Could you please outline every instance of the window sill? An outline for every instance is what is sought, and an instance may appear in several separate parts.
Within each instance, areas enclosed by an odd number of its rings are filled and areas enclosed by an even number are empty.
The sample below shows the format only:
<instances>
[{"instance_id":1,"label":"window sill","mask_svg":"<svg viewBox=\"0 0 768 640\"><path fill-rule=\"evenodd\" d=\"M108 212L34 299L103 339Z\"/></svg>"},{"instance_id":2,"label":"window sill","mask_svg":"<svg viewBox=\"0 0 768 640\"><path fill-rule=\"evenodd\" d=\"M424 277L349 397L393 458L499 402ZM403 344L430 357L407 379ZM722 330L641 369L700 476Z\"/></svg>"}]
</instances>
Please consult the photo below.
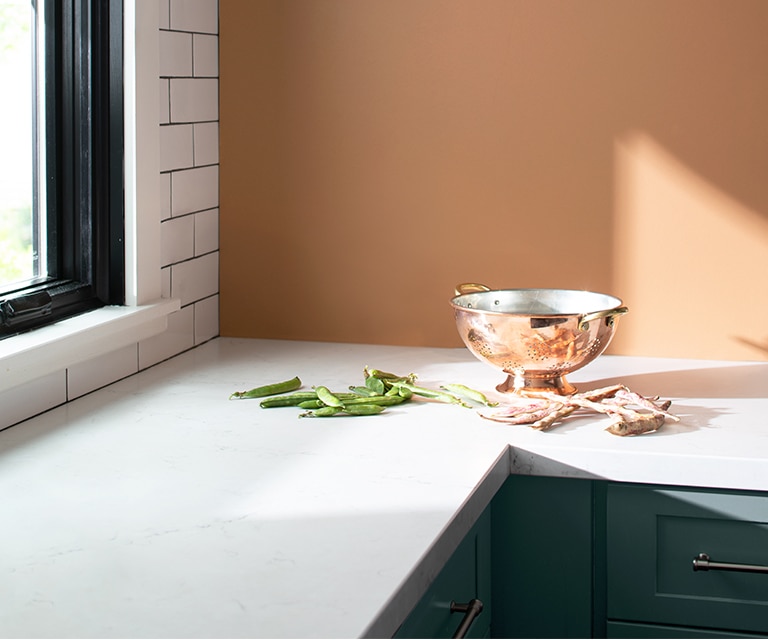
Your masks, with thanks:
<instances>
[{"instance_id":1,"label":"window sill","mask_svg":"<svg viewBox=\"0 0 768 640\"><path fill-rule=\"evenodd\" d=\"M153 303L134 307L114 306L106 307L52 324L36 330L0 341L0 392L98 356L161 333L167 328L168 315L180 309L180 302L176 299L164 299Z\"/></svg>"}]
</instances>

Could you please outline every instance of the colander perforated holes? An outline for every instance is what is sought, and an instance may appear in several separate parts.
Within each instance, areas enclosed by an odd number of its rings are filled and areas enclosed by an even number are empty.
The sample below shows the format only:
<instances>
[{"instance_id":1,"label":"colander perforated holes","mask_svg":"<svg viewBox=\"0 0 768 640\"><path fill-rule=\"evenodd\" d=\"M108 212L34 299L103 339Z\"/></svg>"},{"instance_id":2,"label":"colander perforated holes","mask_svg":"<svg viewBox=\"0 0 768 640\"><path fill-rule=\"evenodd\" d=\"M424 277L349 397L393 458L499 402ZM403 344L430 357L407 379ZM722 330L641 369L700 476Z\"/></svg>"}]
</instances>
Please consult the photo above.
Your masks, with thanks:
<instances>
[{"instance_id":1,"label":"colander perforated holes","mask_svg":"<svg viewBox=\"0 0 768 640\"><path fill-rule=\"evenodd\" d=\"M590 355L597 351L601 350L601 341L598 339L593 339L589 344L586 351Z\"/></svg>"},{"instance_id":2,"label":"colander perforated holes","mask_svg":"<svg viewBox=\"0 0 768 640\"><path fill-rule=\"evenodd\" d=\"M507 360L502 363L502 367L505 372L512 374L520 375L524 375L526 371L524 366L518 361L511 360Z\"/></svg>"}]
</instances>

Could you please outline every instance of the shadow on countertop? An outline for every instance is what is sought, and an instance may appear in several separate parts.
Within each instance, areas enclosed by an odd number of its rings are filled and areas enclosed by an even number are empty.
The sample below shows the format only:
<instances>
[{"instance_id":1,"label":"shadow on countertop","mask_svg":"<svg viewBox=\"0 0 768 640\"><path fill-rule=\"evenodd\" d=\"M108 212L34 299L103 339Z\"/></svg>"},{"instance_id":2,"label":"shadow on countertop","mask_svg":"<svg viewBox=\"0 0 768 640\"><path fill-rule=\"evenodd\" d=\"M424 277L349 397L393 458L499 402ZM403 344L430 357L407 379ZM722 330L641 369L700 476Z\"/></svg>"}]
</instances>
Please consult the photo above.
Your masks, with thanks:
<instances>
[{"instance_id":1,"label":"shadow on countertop","mask_svg":"<svg viewBox=\"0 0 768 640\"><path fill-rule=\"evenodd\" d=\"M579 391L585 391L615 384L622 384L634 391L646 396L653 396L685 398L768 398L768 363L757 362L753 364L742 364L707 367L696 369L635 374L578 382Z\"/></svg>"}]
</instances>

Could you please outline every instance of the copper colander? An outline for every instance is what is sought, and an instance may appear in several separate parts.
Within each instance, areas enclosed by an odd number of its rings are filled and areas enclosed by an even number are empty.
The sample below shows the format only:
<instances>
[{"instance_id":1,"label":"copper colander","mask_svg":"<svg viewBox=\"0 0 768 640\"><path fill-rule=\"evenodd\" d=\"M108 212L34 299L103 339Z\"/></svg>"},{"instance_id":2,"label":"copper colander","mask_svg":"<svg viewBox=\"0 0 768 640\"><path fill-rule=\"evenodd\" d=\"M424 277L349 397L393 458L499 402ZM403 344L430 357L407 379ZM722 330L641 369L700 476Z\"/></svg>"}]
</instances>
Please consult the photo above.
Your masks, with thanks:
<instances>
[{"instance_id":1,"label":"copper colander","mask_svg":"<svg viewBox=\"0 0 768 640\"><path fill-rule=\"evenodd\" d=\"M617 318L628 311L620 299L610 295L586 291L562 289L517 289L493 290L483 284L465 283L456 286L456 295L451 301L459 334L467 347L476 357L507 374L507 379L496 387L500 392L554 392L565 395L574 393L577 389L565 379L566 375L583 367L605 351L615 332Z\"/></svg>"}]
</instances>

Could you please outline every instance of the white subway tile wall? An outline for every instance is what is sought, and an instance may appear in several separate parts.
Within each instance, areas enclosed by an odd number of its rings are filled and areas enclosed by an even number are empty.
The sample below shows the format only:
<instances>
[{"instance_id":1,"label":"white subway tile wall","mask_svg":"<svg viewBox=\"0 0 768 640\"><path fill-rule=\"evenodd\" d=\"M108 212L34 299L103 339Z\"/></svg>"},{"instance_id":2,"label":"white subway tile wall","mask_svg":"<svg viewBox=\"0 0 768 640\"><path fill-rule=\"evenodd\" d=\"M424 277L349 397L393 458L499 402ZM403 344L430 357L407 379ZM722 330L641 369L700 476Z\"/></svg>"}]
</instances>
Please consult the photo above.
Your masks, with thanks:
<instances>
[{"instance_id":1,"label":"white subway tile wall","mask_svg":"<svg viewBox=\"0 0 768 640\"><path fill-rule=\"evenodd\" d=\"M218 34L218 2L210 0L170 0L170 10L169 17L170 29L174 30L198 33Z\"/></svg>"},{"instance_id":2,"label":"white subway tile wall","mask_svg":"<svg viewBox=\"0 0 768 640\"><path fill-rule=\"evenodd\" d=\"M166 29L170 29L170 0L158 0L159 11L158 20L158 25L160 30Z\"/></svg>"},{"instance_id":3,"label":"white subway tile wall","mask_svg":"<svg viewBox=\"0 0 768 640\"><path fill-rule=\"evenodd\" d=\"M194 218L195 223L194 228L194 252L195 256L200 256L210 253L219 249L218 239L219 235L219 210L216 208L198 213Z\"/></svg>"},{"instance_id":4,"label":"white subway tile wall","mask_svg":"<svg viewBox=\"0 0 768 640\"><path fill-rule=\"evenodd\" d=\"M218 37L213 35L193 34L193 73L195 77L218 77L219 73L218 64Z\"/></svg>"},{"instance_id":5,"label":"white subway tile wall","mask_svg":"<svg viewBox=\"0 0 768 640\"><path fill-rule=\"evenodd\" d=\"M202 256L180 262L171 266L171 297L180 299L183 307L208 297L216 295L218 291L219 272L218 267L218 253L208 253Z\"/></svg>"},{"instance_id":6,"label":"white subway tile wall","mask_svg":"<svg viewBox=\"0 0 768 640\"><path fill-rule=\"evenodd\" d=\"M195 231L195 216L191 215L164 221L161 227L161 247L162 265L166 266L192 259L195 255L194 251Z\"/></svg>"},{"instance_id":7,"label":"white subway tile wall","mask_svg":"<svg viewBox=\"0 0 768 640\"><path fill-rule=\"evenodd\" d=\"M193 35L189 33L161 30L159 44L159 73L161 77L192 77L193 60L192 49Z\"/></svg>"},{"instance_id":8,"label":"white subway tile wall","mask_svg":"<svg viewBox=\"0 0 768 640\"><path fill-rule=\"evenodd\" d=\"M168 328L164 333L141 342L138 346L139 369L144 369L178 354L195 346L194 335L194 311L195 305L190 304L168 317Z\"/></svg>"},{"instance_id":9,"label":"white subway tile wall","mask_svg":"<svg viewBox=\"0 0 768 640\"><path fill-rule=\"evenodd\" d=\"M105 355L71 367L67 371L67 395L70 400L85 394L93 390L93 381L120 378L128 376L136 372L138 367L138 354L135 345L130 345L121 349Z\"/></svg>"},{"instance_id":10,"label":"white subway tile wall","mask_svg":"<svg viewBox=\"0 0 768 640\"><path fill-rule=\"evenodd\" d=\"M0 427L6 427L48 410L67 401L67 371L60 371L31 381L27 383L0 393L0 406L2 410L0 417Z\"/></svg>"},{"instance_id":11,"label":"white subway tile wall","mask_svg":"<svg viewBox=\"0 0 768 640\"><path fill-rule=\"evenodd\" d=\"M172 123L208 121L214 121L218 119L218 78L170 78L170 117Z\"/></svg>"},{"instance_id":12,"label":"white subway tile wall","mask_svg":"<svg viewBox=\"0 0 768 640\"><path fill-rule=\"evenodd\" d=\"M194 161L196 165L218 164L219 160L219 124L217 120L216 122L196 123L193 126L193 139Z\"/></svg>"},{"instance_id":13,"label":"white subway tile wall","mask_svg":"<svg viewBox=\"0 0 768 640\"><path fill-rule=\"evenodd\" d=\"M160 175L160 183L159 187L160 191L159 198L160 196L160 219L165 220L171 216L171 173L165 173Z\"/></svg>"},{"instance_id":14,"label":"white subway tile wall","mask_svg":"<svg viewBox=\"0 0 768 640\"><path fill-rule=\"evenodd\" d=\"M161 125L170 123L170 107L169 84L168 79L159 79L159 89L158 93L159 101L158 105L159 107L159 122Z\"/></svg>"},{"instance_id":15,"label":"white subway tile wall","mask_svg":"<svg viewBox=\"0 0 768 640\"><path fill-rule=\"evenodd\" d=\"M219 171L218 165L209 165L202 167L197 167L174 171L171 175L171 215L175 216L192 213L202 210L218 207Z\"/></svg>"},{"instance_id":16,"label":"white subway tile wall","mask_svg":"<svg viewBox=\"0 0 768 640\"><path fill-rule=\"evenodd\" d=\"M180 297L182 308L169 317L167 331L160 335L15 388L0 394L0 428L4 428L130 375L216 337L219 333L219 217L218 0L158 0L159 55L159 112L160 200L157 204L161 221L161 280L163 297Z\"/></svg>"},{"instance_id":17,"label":"white subway tile wall","mask_svg":"<svg viewBox=\"0 0 768 640\"><path fill-rule=\"evenodd\" d=\"M160 126L160 171L171 171L175 169L180 169L192 166L194 162L193 139L193 124L175 125L168 125Z\"/></svg>"},{"instance_id":18,"label":"white subway tile wall","mask_svg":"<svg viewBox=\"0 0 768 640\"><path fill-rule=\"evenodd\" d=\"M218 335L219 249L218 209L219 203L219 172L218 19L218 0L166 0L159 3L160 69L160 91L159 132L161 185L161 255L163 296L179 298L183 309L169 318L169 330L162 334L139 344L138 368L142 369L206 341Z\"/></svg>"}]
</instances>

